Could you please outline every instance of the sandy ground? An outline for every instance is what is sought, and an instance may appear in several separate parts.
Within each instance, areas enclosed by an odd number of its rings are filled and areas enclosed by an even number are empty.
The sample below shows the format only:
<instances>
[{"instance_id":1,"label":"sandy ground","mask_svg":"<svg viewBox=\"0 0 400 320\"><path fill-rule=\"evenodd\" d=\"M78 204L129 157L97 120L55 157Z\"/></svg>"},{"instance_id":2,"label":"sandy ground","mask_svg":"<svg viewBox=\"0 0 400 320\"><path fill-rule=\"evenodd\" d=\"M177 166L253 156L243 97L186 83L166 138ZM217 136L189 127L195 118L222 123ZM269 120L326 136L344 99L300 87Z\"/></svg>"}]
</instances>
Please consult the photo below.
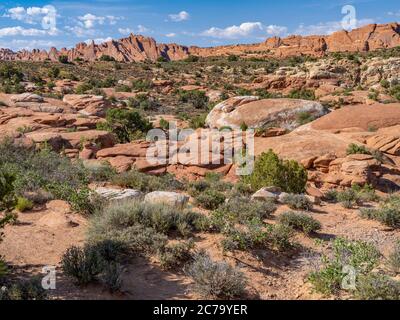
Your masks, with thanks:
<instances>
[{"instance_id":1,"label":"sandy ground","mask_svg":"<svg viewBox=\"0 0 400 320\"><path fill-rule=\"evenodd\" d=\"M57 266L57 289L50 292L51 298L60 299L191 299L199 298L191 292L191 280L181 273L166 272L160 269L156 262L135 256L124 271L122 293L113 295L102 289L101 285L93 285L83 288L76 286L62 274L58 263L66 249L72 245L80 245L84 243L87 224L86 219L78 215L69 214L68 207L62 202L54 202L46 207L19 214L19 223L5 227L5 239L0 245L0 253L12 267L17 275L39 274L44 266L49 265ZM227 260L241 269L249 280L248 299L306 299L321 299L322 297L311 292L311 287L305 280L309 272L318 266L319 258L324 249L317 240L328 240L340 236L356 240L363 240L373 242L385 256L390 252L396 240L400 239L400 231L389 229L376 222L362 219L358 216L358 210L345 209L338 204L324 204L315 208L313 216L322 223L323 228L316 238L308 238L299 234L295 237L300 246L295 252L282 255L266 250L254 250L250 252L235 252L224 256L219 245L223 236L216 234L200 234L196 236L196 247L206 249L215 260ZM269 222L274 223L274 219L289 208L281 206Z\"/></svg>"}]
</instances>

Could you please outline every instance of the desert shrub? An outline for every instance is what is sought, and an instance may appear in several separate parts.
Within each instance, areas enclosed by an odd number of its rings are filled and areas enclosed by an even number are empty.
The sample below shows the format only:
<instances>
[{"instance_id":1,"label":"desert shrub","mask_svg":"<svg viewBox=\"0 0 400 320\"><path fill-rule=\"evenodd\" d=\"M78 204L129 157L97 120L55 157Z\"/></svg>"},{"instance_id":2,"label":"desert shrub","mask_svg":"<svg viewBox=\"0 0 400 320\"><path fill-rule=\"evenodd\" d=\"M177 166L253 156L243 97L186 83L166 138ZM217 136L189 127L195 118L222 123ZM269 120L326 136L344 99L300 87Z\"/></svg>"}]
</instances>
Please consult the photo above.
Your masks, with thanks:
<instances>
[{"instance_id":1,"label":"desert shrub","mask_svg":"<svg viewBox=\"0 0 400 320\"><path fill-rule=\"evenodd\" d=\"M383 208L377 209L361 208L360 213L361 217L372 220L376 220L390 227L396 228L400 226L400 211L393 208Z\"/></svg>"},{"instance_id":2,"label":"desert shrub","mask_svg":"<svg viewBox=\"0 0 400 320\"><path fill-rule=\"evenodd\" d=\"M34 205L33 205L32 201L29 200L23 197L18 197L16 205L16 209L20 212L24 212L32 209Z\"/></svg>"},{"instance_id":3,"label":"desert shrub","mask_svg":"<svg viewBox=\"0 0 400 320\"><path fill-rule=\"evenodd\" d=\"M139 80L141 79L132 81L132 88L135 90L142 91L146 91L152 88L153 85L151 81L149 80Z\"/></svg>"},{"instance_id":4,"label":"desert shrub","mask_svg":"<svg viewBox=\"0 0 400 320\"><path fill-rule=\"evenodd\" d=\"M148 120L143 118L140 113L131 110L117 109L108 109L106 116L106 123L98 123L98 129L106 130L115 134L117 137L120 143L127 143L136 138L140 137L148 131L152 129L152 126Z\"/></svg>"},{"instance_id":5,"label":"desert shrub","mask_svg":"<svg viewBox=\"0 0 400 320\"><path fill-rule=\"evenodd\" d=\"M297 121L300 125L304 125L311 122L315 120L315 116L311 113L306 111L302 111L297 114Z\"/></svg>"},{"instance_id":6,"label":"desert shrub","mask_svg":"<svg viewBox=\"0 0 400 320\"><path fill-rule=\"evenodd\" d=\"M0 68L0 80L2 84L11 84L13 85L18 84L23 80L24 76L23 72L10 64L3 64Z\"/></svg>"},{"instance_id":7,"label":"desert shrub","mask_svg":"<svg viewBox=\"0 0 400 320\"><path fill-rule=\"evenodd\" d=\"M289 212L285 212L279 217L279 221L281 224L289 226L293 228L301 231L308 235L309 235L318 231L321 229L321 223L309 215L301 213Z\"/></svg>"},{"instance_id":8,"label":"desert shrub","mask_svg":"<svg viewBox=\"0 0 400 320\"><path fill-rule=\"evenodd\" d=\"M307 197L307 196L299 194L287 194L282 197L282 203L288 205L291 209L296 210L300 210L311 211L313 208L313 204Z\"/></svg>"},{"instance_id":9,"label":"desert shrub","mask_svg":"<svg viewBox=\"0 0 400 320\"><path fill-rule=\"evenodd\" d=\"M88 176L90 181L99 182L111 181L116 174L116 170L107 162L100 163L96 162L97 163L89 162L85 162L84 165L88 172Z\"/></svg>"},{"instance_id":10,"label":"desert shrub","mask_svg":"<svg viewBox=\"0 0 400 320\"><path fill-rule=\"evenodd\" d=\"M68 57L64 55L60 55L58 58L58 61L63 64L68 64L69 62Z\"/></svg>"},{"instance_id":11,"label":"desert shrub","mask_svg":"<svg viewBox=\"0 0 400 320\"><path fill-rule=\"evenodd\" d=\"M289 93L288 98L295 99L311 100L315 100L315 92L311 90L305 89L298 90L294 89Z\"/></svg>"},{"instance_id":12,"label":"desert shrub","mask_svg":"<svg viewBox=\"0 0 400 320\"><path fill-rule=\"evenodd\" d=\"M275 212L276 208L275 204L271 202L254 201L250 201L250 199L245 197L236 197L230 199L219 207L219 208L211 213L211 221L214 227L219 230L222 230L226 227L233 224L238 223L244 224L251 221L255 219L261 220L271 216L272 213Z\"/></svg>"},{"instance_id":13,"label":"desert shrub","mask_svg":"<svg viewBox=\"0 0 400 320\"><path fill-rule=\"evenodd\" d=\"M394 98L400 101L400 85L394 85L390 90L390 95Z\"/></svg>"},{"instance_id":14,"label":"desert shrub","mask_svg":"<svg viewBox=\"0 0 400 320\"><path fill-rule=\"evenodd\" d=\"M169 174L157 177L158 176L153 176L142 173L136 170L132 170L130 171L113 176L111 180L113 184L126 188L130 188L142 191L143 192L163 191L174 190L182 190L184 187L184 185Z\"/></svg>"},{"instance_id":15,"label":"desert shrub","mask_svg":"<svg viewBox=\"0 0 400 320\"><path fill-rule=\"evenodd\" d=\"M43 289L40 278L34 278L27 280L20 280L10 284L9 286L5 285L3 290L0 290L0 301L3 300L47 300L47 294L45 289Z\"/></svg>"},{"instance_id":16,"label":"desert shrub","mask_svg":"<svg viewBox=\"0 0 400 320\"><path fill-rule=\"evenodd\" d=\"M112 62L116 61L114 57L107 55L102 55L99 60L99 61Z\"/></svg>"},{"instance_id":17,"label":"desert shrub","mask_svg":"<svg viewBox=\"0 0 400 320\"><path fill-rule=\"evenodd\" d=\"M104 261L98 253L89 246L85 246L84 248L80 248L73 246L66 251L63 256L61 262L61 266L64 273L68 276L74 278L77 284L82 285L86 285L96 280L96 277L102 272L103 268Z\"/></svg>"},{"instance_id":18,"label":"desert shrub","mask_svg":"<svg viewBox=\"0 0 400 320\"><path fill-rule=\"evenodd\" d=\"M364 218L378 221L390 227L394 228L398 228L400 225L400 197L396 196L390 196L389 198L382 202L378 208L374 209L364 208L360 210L360 215Z\"/></svg>"},{"instance_id":19,"label":"desert shrub","mask_svg":"<svg viewBox=\"0 0 400 320\"><path fill-rule=\"evenodd\" d=\"M281 224L275 224L277 225L268 226L267 241L271 247L272 248L282 252L289 250L293 248L295 244L292 240L293 236L293 231L291 227Z\"/></svg>"},{"instance_id":20,"label":"desert shrub","mask_svg":"<svg viewBox=\"0 0 400 320\"><path fill-rule=\"evenodd\" d=\"M371 201L374 202L379 201L380 198L379 197L376 193L375 189L370 185L366 184L367 185L362 186L355 184L353 185L352 186L352 190L354 190L357 194L361 202L367 201L367 202Z\"/></svg>"},{"instance_id":21,"label":"desert shrub","mask_svg":"<svg viewBox=\"0 0 400 320\"><path fill-rule=\"evenodd\" d=\"M120 264L113 262L109 263L107 263L103 266L102 273L100 279L104 286L111 292L116 292L120 290L122 286L122 278L121 278L123 270L122 266Z\"/></svg>"},{"instance_id":22,"label":"desert shrub","mask_svg":"<svg viewBox=\"0 0 400 320\"><path fill-rule=\"evenodd\" d=\"M203 91L194 90L192 91L179 91L178 96L179 94L179 100L184 103L188 103L192 104L194 108L199 109L206 109L208 105L209 99Z\"/></svg>"},{"instance_id":23,"label":"desert shrub","mask_svg":"<svg viewBox=\"0 0 400 320\"><path fill-rule=\"evenodd\" d=\"M254 169L251 175L244 177L244 182L250 184L255 191L263 187L270 186L279 187L286 192L291 193L304 193L307 180L307 170L296 161L287 161L281 160L271 149L267 153L262 154L256 159Z\"/></svg>"},{"instance_id":24,"label":"desert shrub","mask_svg":"<svg viewBox=\"0 0 400 320\"><path fill-rule=\"evenodd\" d=\"M5 171L3 172L0 171L0 210L6 210L8 211L13 207L15 203L14 188L15 176Z\"/></svg>"},{"instance_id":25,"label":"desert shrub","mask_svg":"<svg viewBox=\"0 0 400 320\"><path fill-rule=\"evenodd\" d=\"M90 83L85 82L83 83L82 83L77 86L75 90L76 94L84 94L88 91L94 88L93 87Z\"/></svg>"},{"instance_id":26,"label":"desert shrub","mask_svg":"<svg viewBox=\"0 0 400 320\"><path fill-rule=\"evenodd\" d=\"M115 87L115 92L130 92L132 91L131 87L130 87L126 85L119 85Z\"/></svg>"},{"instance_id":27,"label":"desert shrub","mask_svg":"<svg viewBox=\"0 0 400 320\"><path fill-rule=\"evenodd\" d=\"M142 202L135 200L131 200L111 204L103 208L93 216L89 228L89 237L93 243L108 239L126 244L131 248L139 250L142 248L152 250L154 245L158 240L162 244L166 238L164 235L168 234L172 231L176 231L183 236L187 236L191 231L196 231L199 225L201 225L202 216L191 211L177 208L163 204L151 204Z\"/></svg>"},{"instance_id":28,"label":"desert shrub","mask_svg":"<svg viewBox=\"0 0 400 320\"><path fill-rule=\"evenodd\" d=\"M400 300L400 283L392 279L385 275L379 274L372 274L368 275L359 277L356 286L355 298L362 300Z\"/></svg>"},{"instance_id":29,"label":"desert shrub","mask_svg":"<svg viewBox=\"0 0 400 320\"><path fill-rule=\"evenodd\" d=\"M161 249L158 255L161 267L165 270L169 270L181 267L189 261L191 260L193 254L192 251L194 247L194 241L189 241L187 242L182 242L174 244L167 245L165 248Z\"/></svg>"},{"instance_id":30,"label":"desert shrub","mask_svg":"<svg viewBox=\"0 0 400 320\"><path fill-rule=\"evenodd\" d=\"M342 238L338 238L332 242L332 256L324 256L322 260L323 266L318 270L309 274L309 280L316 291L326 295L337 294L341 289L341 284L343 279L346 275L343 269L346 266L353 266L358 276L367 275L379 264L380 253L373 245L362 241L350 241Z\"/></svg>"},{"instance_id":31,"label":"desert shrub","mask_svg":"<svg viewBox=\"0 0 400 320\"><path fill-rule=\"evenodd\" d=\"M389 255L387 263L390 270L397 275L398 274L400 273L400 241L398 241L395 246L394 249L390 255Z\"/></svg>"},{"instance_id":32,"label":"desert shrub","mask_svg":"<svg viewBox=\"0 0 400 320\"><path fill-rule=\"evenodd\" d=\"M195 116L191 118L190 119L190 123L189 121L190 128L194 129L203 128L204 128L206 124L206 120L207 114L202 114L200 115Z\"/></svg>"},{"instance_id":33,"label":"desert shrub","mask_svg":"<svg viewBox=\"0 0 400 320\"><path fill-rule=\"evenodd\" d=\"M358 154L371 154L370 152L365 146L359 145L353 143L349 145L346 152L347 152L347 155Z\"/></svg>"},{"instance_id":34,"label":"desert shrub","mask_svg":"<svg viewBox=\"0 0 400 320\"><path fill-rule=\"evenodd\" d=\"M360 198L358 194L355 190L351 189L347 189L347 190L340 192L338 192L337 197L337 201L341 203L343 207L348 208L348 209L353 208L356 204L360 204L361 202Z\"/></svg>"},{"instance_id":35,"label":"desert shrub","mask_svg":"<svg viewBox=\"0 0 400 320\"><path fill-rule=\"evenodd\" d=\"M201 59L198 56L190 55L189 54L188 58L187 58L183 61L190 63L198 62Z\"/></svg>"},{"instance_id":36,"label":"desert shrub","mask_svg":"<svg viewBox=\"0 0 400 320\"><path fill-rule=\"evenodd\" d=\"M202 253L195 256L193 261L185 270L187 275L191 277L195 283L194 286L195 291L205 298L233 298L242 296L245 290L246 284L246 280L242 272L226 263L227 262L214 262L206 253Z\"/></svg>"},{"instance_id":37,"label":"desert shrub","mask_svg":"<svg viewBox=\"0 0 400 320\"><path fill-rule=\"evenodd\" d=\"M207 189L207 190L203 192L196 196L196 201L198 205L205 209L210 210L214 210L218 208L222 203L224 203L226 198L224 194L215 190L211 189Z\"/></svg>"}]
</instances>

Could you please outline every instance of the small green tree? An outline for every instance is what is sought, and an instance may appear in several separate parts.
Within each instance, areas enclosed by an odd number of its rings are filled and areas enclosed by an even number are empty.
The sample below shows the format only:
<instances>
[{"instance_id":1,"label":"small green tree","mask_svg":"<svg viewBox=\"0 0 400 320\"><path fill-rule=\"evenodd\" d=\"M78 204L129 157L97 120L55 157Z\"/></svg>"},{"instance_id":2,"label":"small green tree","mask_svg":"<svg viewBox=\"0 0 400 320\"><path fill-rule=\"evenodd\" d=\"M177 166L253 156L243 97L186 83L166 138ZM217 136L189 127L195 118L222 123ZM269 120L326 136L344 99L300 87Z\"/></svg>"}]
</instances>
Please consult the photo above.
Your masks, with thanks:
<instances>
[{"instance_id":1,"label":"small green tree","mask_svg":"<svg viewBox=\"0 0 400 320\"><path fill-rule=\"evenodd\" d=\"M58 61L63 64L68 64L69 60L68 61L68 56L62 55L58 57Z\"/></svg>"},{"instance_id":2,"label":"small green tree","mask_svg":"<svg viewBox=\"0 0 400 320\"><path fill-rule=\"evenodd\" d=\"M143 118L140 113L131 110L115 109L111 109L107 111L106 118L106 123L98 124L98 129L106 130L115 134L121 143L125 143L129 142L145 133L153 128L151 124L148 120Z\"/></svg>"},{"instance_id":3,"label":"small green tree","mask_svg":"<svg viewBox=\"0 0 400 320\"><path fill-rule=\"evenodd\" d=\"M13 207L15 203L14 186L13 184L15 180L15 176L7 172L0 172L0 210L4 210L8 211ZM0 227L2 226L0 222Z\"/></svg>"},{"instance_id":4,"label":"small green tree","mask_svg":"<svg viewBox=\"0 0 400 320\"><path fill-rule=\"evenodd\" d=\"M306 169L297 162L293 160L281 160L271 149L267 152L260 155L256 160L254 169L251 175L243 177L245 183L249 183L254 190L256 190L268 186L273 186L278 187L289 193L304 193L308 175Z\"/></svg>"}]
</instances>

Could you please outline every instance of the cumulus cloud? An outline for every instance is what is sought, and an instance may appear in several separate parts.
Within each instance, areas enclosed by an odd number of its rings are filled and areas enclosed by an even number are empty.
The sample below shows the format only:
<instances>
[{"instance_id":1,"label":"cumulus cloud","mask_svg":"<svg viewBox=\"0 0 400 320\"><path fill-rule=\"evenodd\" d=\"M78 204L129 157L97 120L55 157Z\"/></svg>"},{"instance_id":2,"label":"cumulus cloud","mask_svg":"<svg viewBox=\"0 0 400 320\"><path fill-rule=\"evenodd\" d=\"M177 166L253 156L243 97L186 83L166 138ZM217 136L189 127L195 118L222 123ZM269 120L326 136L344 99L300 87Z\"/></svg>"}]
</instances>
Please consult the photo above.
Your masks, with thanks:
<instances>
[{"instance_id":1,"label":"cumulus cloud","mask_svg":"<svg viewBox=\"0 0 400 320\"><path fill-rule=\"evenodd\" d=\"M87 29L91 29L95 27L97 25L103 25L105 24L114 25L118 22L117 21L121 19L120 17L116 17L111 15L105 16L97 16L93 14L89 13L88 13L83 16L78 17L79 22L80 20L80 25L86 28Z\"/></svg>"},{"instance_id":2,"label":"cumulus cloud","mask_svg":"<svg viewBox=\"0 0 400 320\"><path fill-rule=\"evenodd\" d=\"M100 44L114 40L110 37L106 37L108 38L103 38L89 39L84 42L88 44L88 45L92 43L92 41L96 44Z\"/></svg>"},{"instance_id":3,"label":"cumulus cloud","mask_svg":"<svg viewBox=\"0 0 400 320\"><path fill-rule=\"evenodd\" d=\"M333 33L344 29L341 21L330 21L332 22L321 23L313 25L307 25L301 24L295 31L295 33L301 35L305 36L310 35L328 35ZM359 21L358 19L355 27L358 28L368 24L374 23L374 19L360 19Z\"/></svg>"},{"instance_id":4,"label":"cumulus cloud","mask_svg":"<svg viewBox=\"0 0 400 320\"><path fill-rule=\"evenodd\" d=\"M234 25L226 28L221 28L213 27L201 33L201 35L215 38L226 39L235 39L249 37L264 37L268 35L271 36L277 36L286 34L288 30L287 27L282 26L272 25L267 26L259 22L245 22L238 26Z\"/></svg>"},{"instance_id":5,"label":"cumulus cloud","mask_svg":"<svg viewBox=\"0 0 400 320\"><path fill-rule=\"evenodd\" d=\"M0 31L0 37L15 36L35 36L52 35L51 31L44 30L32 28L24 28L20 26L15 26L17 27L11 27L1 28Z\"/></svg>"},{"instance_id":6,"label":"cumulus cloud","mask_svg":"<svg viewBox=\"0 0 400 320\"><path fill-rule=\"evenodd\" d=\"M47 5L43 7L30 7L26 8L22 7L17 7L11 8L6 10L6 12L3 17L9 18L23 22L28 24L49 23L50 19L54 20L57 16L57 11L55 7L50 5Z\"/></svg>"},{"instance_id":7,"label":"cumulus cloud","mask_svg":"<svg viewBox=\"0 0 400 320\"><path fill-rule=\"evenodd\" d=\"M400 17L400 10L396 12L391 11L387 13L390 17L391 16Z\"/></svg>"},{"instance_id":8,"label":"cumulus cloud","mask_svg":"<svg viewBox=\"0 0 400 320\"><path fill-rule=\"evenodd\" d=\"M171 38L175 37L178 35L175 33L169 33L165 35L166 37Z\"/></svg>"},{"instance_id":9,"label":"cumulus cloud","mask_svg":"<svg viewBox=\"0 0 400 320\"><path fill-rule=\"evenodd\" d=\"M20 50L24 49L28 50L37 49L47 49L51 47L56 47L60 45L61 45L61 43L45 40L28 40L18 39L14 39L10 42L4 43L0 42L0 46L3 47L7 47L13 50Z\"/></svg>"},{"instance_id":10,"label":"cumulus cloud","mask_svg":"<svg viewBox=\"0 0 400 320\"><path fill-rule=\"evenodd\" d=\"M130 28L120 28L119 27L118 32L123 35L128 35L132 33L134 34L137 33L141 34L146 33L152 32L151 30L146 27L142 25L138 25L137 28L134 29Z\"/></svg>"},{"instance_id":11,"label":"cumulus cloud","mask_svg":"<svg viewBox=\"0 0 400 320\"><path fill-rule=\"evenodd\" d=\"M69 32L73 33L74 35L78 37L82 37L95 36L97 32L95 29L89 29L79 26L66 26L63 28Z\"/></svg>"},{"instance_id":12,"label":"cumulus cloud","mask_svg":"<svg viewBox=\"0 0 400 320\"><path fill-rule=\"evenodd\" d=\"M171 21L178 22L185 21L190 19L190 15L189 13L185 11L182 11L176 14L171 14L170 13L169 18Z\"/></svg>"}]
</instances>

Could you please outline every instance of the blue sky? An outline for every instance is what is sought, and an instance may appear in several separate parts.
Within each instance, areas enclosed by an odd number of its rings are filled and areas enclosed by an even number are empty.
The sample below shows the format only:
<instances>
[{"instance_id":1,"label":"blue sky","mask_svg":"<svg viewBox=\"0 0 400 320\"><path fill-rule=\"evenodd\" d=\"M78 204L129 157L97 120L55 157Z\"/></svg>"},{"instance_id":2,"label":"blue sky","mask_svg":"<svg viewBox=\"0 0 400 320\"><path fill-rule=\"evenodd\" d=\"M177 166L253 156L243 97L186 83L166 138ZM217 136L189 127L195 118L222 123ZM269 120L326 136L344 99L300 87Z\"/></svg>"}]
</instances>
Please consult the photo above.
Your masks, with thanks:
<instances>
[{"instance_id":1,"label":"blue sky","mask_svg":"<svg viewBox=\"0 0 400 320\"><path fill-rule=\"evenodd\" d=\"M370 23L380 23L400 21L400 2L396 0L282 0L275 1L263 0L199 0L195 1L183 0L121 0L117 1L107 0L91 0L87 1L65 0L48 1L30 0L28 1L1 1L0 6L0 47L7 47L13 50L39 48L60 47L71 47L77 43L93 39L97 42L105 41L111 38L118 39L126 36L130 33L141 34L155 38L158 42L169 43L174 42L186 45L211 46L236 43L247 43L260 42L273 35L284 36L291 34L328 34L343 28L341 22L345 14L341 13L344 5L354 5L358 26Z\"/></svg>"}]
</instances>

